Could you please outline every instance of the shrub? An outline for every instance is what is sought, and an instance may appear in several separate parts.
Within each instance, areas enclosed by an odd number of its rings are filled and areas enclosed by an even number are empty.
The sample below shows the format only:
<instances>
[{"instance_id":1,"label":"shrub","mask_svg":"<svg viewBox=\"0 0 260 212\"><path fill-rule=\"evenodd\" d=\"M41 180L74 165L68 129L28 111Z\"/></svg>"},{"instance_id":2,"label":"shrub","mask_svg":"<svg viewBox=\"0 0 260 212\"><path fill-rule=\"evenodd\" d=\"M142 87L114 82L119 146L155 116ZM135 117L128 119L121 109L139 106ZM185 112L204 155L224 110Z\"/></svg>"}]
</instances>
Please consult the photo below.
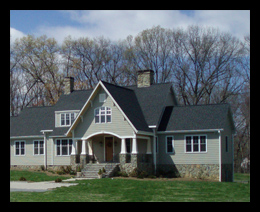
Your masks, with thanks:
<instances>
[{"instance_id":1,"label":"shrub","mask_svg":"<svg viewBox=\"0 0 260 212\"><path fill-rule=\"evenodd\" d=\"M98 175L101 175L102 173L101 169L99 169Z\"/></svg>"},{"instance_id":2,"label":"shrub","mask_svg":"<svg viewBox=\"0 0 260 212\"><path fill-rule=\"evenodd\" d=\"M56 178L55 180L56 184L58 182L62 182L62 179L60 178Z\"/></svg>"},{"instance_id":3,"label":"shrub","mask_svg":"<svg viewBox=\"0 0 260 212\"><path fill-rule=\"evenodd\" d=\"M19 181L26 181L26 178L22 176L22 177L19 178Z\"/></svg>"},{"instance_id":4,"label":"shrub","mask_svg":"<svg viewBox=\"0 0 260 212\"><path fill-rule=\"evenodd\" d=\"M103 166L102 172L105 173L106 171L104 167Z\"/></svg>"},{"instance_id":5,"label":"shrub","mask_svg":"<svg viewBox=\"0 0 260 212\"><path fill-rule=\"evenodd\" d=\"M138 171L136 167L135 169L133 169L129 175L131 177L137 177L138 175Z\"/></svg>"}]
</instances>

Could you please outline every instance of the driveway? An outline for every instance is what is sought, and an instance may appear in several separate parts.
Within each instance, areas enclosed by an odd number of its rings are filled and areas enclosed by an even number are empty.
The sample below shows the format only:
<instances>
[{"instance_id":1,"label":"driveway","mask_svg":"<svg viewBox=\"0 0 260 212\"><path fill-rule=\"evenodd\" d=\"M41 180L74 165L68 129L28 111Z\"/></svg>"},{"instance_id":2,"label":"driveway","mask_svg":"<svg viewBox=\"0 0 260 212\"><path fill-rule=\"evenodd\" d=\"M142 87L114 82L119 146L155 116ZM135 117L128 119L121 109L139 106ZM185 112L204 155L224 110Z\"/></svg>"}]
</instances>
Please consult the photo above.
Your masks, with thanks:
<instances>
[{"instance_id":1,"label":"driveway","mask_svg":"<svg viewBox=\"0 0 260 212\"><path fill-rule=\"evenodd\" d=\"M10 181L10 192L20 191L29 192L45 192L45 191L59 187L63 187L63 186L67 187L69 186L78 185L78 183L56 183L53 181L35 182L17 181Z\"/></svg>"}]
</instances>

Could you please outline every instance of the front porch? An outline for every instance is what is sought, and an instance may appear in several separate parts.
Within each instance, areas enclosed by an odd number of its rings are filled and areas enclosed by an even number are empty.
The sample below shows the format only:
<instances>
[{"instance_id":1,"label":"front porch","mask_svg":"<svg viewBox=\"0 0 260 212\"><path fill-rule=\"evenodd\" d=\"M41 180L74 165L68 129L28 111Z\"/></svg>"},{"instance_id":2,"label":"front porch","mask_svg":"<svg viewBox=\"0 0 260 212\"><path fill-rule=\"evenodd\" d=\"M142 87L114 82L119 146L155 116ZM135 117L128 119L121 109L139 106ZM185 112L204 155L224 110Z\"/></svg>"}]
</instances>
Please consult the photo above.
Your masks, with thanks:
<instances>
[{"instance_id":1,"label":"front porch","mask_svg":"<svg viewBox=\"0 0 260 212\"><path fill-rule=\"evenodd\" d=\"M136 168L143 169L149 173L153 173L153 165L152 142L152 137L146 136L125 137L121 138L111 134L107 134L97 134L90 137L86 139L73 139L73 142L71 155L70 162L73 167L80 165L83 169L86 164L93 163L99 164L102 163L119 163L120 170L129 173Z\"/></svg>"}]
</instances>

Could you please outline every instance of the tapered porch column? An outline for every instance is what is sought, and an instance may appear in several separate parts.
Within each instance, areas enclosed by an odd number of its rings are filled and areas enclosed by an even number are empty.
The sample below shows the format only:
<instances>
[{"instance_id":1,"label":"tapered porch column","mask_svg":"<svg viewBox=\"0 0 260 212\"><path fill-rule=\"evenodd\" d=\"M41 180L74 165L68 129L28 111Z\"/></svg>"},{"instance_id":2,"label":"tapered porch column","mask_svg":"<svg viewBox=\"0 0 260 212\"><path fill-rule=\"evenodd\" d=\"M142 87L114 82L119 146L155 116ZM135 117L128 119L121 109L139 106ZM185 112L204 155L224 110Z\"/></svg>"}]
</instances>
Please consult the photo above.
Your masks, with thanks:
<instances>
[{"instance_id":1,"label":"tapered porch column","mask_svg":"<svg viewBox=\"0 0 260 212\"><path fill-rule=\"evenodd\" d=\"M138 139L134 138L132 140L132 150L131 154L138 154L137 140Z\"/></svg>"},{"instance_id":2,"label":"tapered porch column","mask_svg":"<svg viewBox=\"0 0 260 212\"><path fill-rule=\"evenodd\" d=\"M86 149L86 139L83 139L82 142L82 148L81 155L86 155L87 154Z\"/></svg>"},{"instance_id":3,"label":"tapered porch column","mask_svg":"<svg viewBox=\"0 0 260 212\"><path fill-rule=\"evenodd\" d=\"M77 140L74 140L73 138L72 148L71 155L76 155L76 152Z\"/></svg>"},{"instance_id":4,"label":"tapered porch column","mask_svg":"<svg viewBox=\"0 0 260 212\"><path fill-rule=\"evenodd\" d=\"M151 147L151 140L149 137L147 140L147 149L146 154L152 154Z\"/></svg>"},{"instance_id":5,"label":"tapered porch column","mask_svg":"<svg viewBox=\"0 0 260 212\"><path fill-rule=\"evenodd\" d=\"M92 142L92 140L88 140L87 143L88 149L88 153L89 155L93 155Z\"/></svg>"},{"instance_id":6,"label":"tapered porch column","mask_svg":"<svg viewBox=\"0 0 260 212\"><path fill-rule=\"evenodd\" d=\"M126 150L126 143L125 138L122 138L121 141L121 150L120 154L126 154L127 153Z\"/></svg>"}]
</instances>

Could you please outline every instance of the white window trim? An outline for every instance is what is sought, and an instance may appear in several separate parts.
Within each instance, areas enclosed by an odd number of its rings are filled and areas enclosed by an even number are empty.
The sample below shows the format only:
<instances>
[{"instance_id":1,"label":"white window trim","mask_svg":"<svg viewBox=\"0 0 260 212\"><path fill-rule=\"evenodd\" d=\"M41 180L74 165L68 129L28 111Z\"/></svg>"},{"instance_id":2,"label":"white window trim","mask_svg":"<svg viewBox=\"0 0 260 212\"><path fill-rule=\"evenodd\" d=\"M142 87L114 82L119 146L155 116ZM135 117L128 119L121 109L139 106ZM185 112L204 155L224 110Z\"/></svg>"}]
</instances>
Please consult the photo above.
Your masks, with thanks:
<instances>
[{"instance_id":1,"label":"white window trim","mask_svg":"<svg viewBox=\"0 0 260 212\"><path fill-rule=\"evenodd\" d=\"M195 134L191 135L185 135L184 138L184 152L188 154L203 154L207 153L207 147L208 149L207 141L207 135L205 134ZM206 146L206 151L200 151L200 145L201 147L200 140L200 136L204 136L206 137L205 141L207 142L205 142ZM198 152L194 152L193 149L193 138L194 136L198 136L199 137L198 142L198 150L199 150ZM191 151L189 152L186 151L186 137L191 137Z\"/></svg>"},{"instance_id":2,"label":"white window trim","mask_svg":"<svg viewBox=\"0 0 260 212\"><path fill-rule=\"evenodd\" d=\"M166 148L166 153L169 154L175 154L174 143L174 136L166 136L165 138L165 142L166 146L165 144ZM167 150L168 144L167 140L169 140L166 138L170 138L168 137L172 138L172 147L173 151L172 152L168 152Z\"/></svg>"},{"instance_id":3,"label":"white window trim","mask_svg":"<svg viewBox=\"0 0 260 212\"><path fill-rule=\"evenodd\" d=\"M94 123L97 124L103 124L110 123L108 124L112 123L112 109L111 107L103 106L101 107L98 107L94 109ZM106 108L105 109L105 114L102 114L104 117L105 115L105 122L101 122L101 110L102 107ZM96 120L96 110L99 110L98 117L99 117L99 121L97 123ZM111 121L109 122L107 122L107 115L110 115L111 119L110 117ZM107 108L109 108L110 112L110 114L107 114Z\"/></svg>"},{"instance_id":4,"label":"white window trim","mask_svg":"<svg viewBox=\"0 0 260 212\"><path fill-rule=\"evenodd\" d=\"M26 141L25 140L22 140L18 141L14 141L14 156L26 156ZM24 142L24 153L25 154L21 155L21 145L19 144L19 155L16 154L16 143L20 143L23 142Z\"/></svg>"},{"instance_id":5,"label":"white window trim","mask_svg":"<svg viewBox=\"0 0 260 212\"><path fill-rule=\"evenodd\" d=\"M63 127L71 126L72 124L75 120L78 114L79 113L73 112L64 112L60 113L60 126ZM66 114L69 114L69 124L66 123ZM63 113L64 115L64 125L62 125L62 118L61 117ZM74 114L74 119L72 123L71 115Z\"/></svg>"},{"instance_id":6,"label":"white window trim","mask_svg":"<svg viewBox=\"0 0 260 212\"><path fill-rule=\"evenodd\" d=\"M33 153L34 156L40 156L45 155L44 140L33 140ZM35 142L38 141L38 154L36 154L34 153L35 151L34 152L35 146ZM43 154L40 154L40 141L43 141Z\"/></svg>"},{"instance_id":7,"label":"white window trim","mask_svg":"<svg viewBox=\"0 0 260 212\"><path fill-rule=\"evenodd\" d=\"M73 140L69 138L70 139L66 138L58 138L60 139L56 139L55 142L55 155L58 157L67 157L71 155L69 152L69 140ZM65 155L62 155L62 140L67 140L67 153L69 154ZM60 155L57 154L57 141L60 140ZM73 143L72 144L73 146Z\"/></svg>"}]
</instances>

